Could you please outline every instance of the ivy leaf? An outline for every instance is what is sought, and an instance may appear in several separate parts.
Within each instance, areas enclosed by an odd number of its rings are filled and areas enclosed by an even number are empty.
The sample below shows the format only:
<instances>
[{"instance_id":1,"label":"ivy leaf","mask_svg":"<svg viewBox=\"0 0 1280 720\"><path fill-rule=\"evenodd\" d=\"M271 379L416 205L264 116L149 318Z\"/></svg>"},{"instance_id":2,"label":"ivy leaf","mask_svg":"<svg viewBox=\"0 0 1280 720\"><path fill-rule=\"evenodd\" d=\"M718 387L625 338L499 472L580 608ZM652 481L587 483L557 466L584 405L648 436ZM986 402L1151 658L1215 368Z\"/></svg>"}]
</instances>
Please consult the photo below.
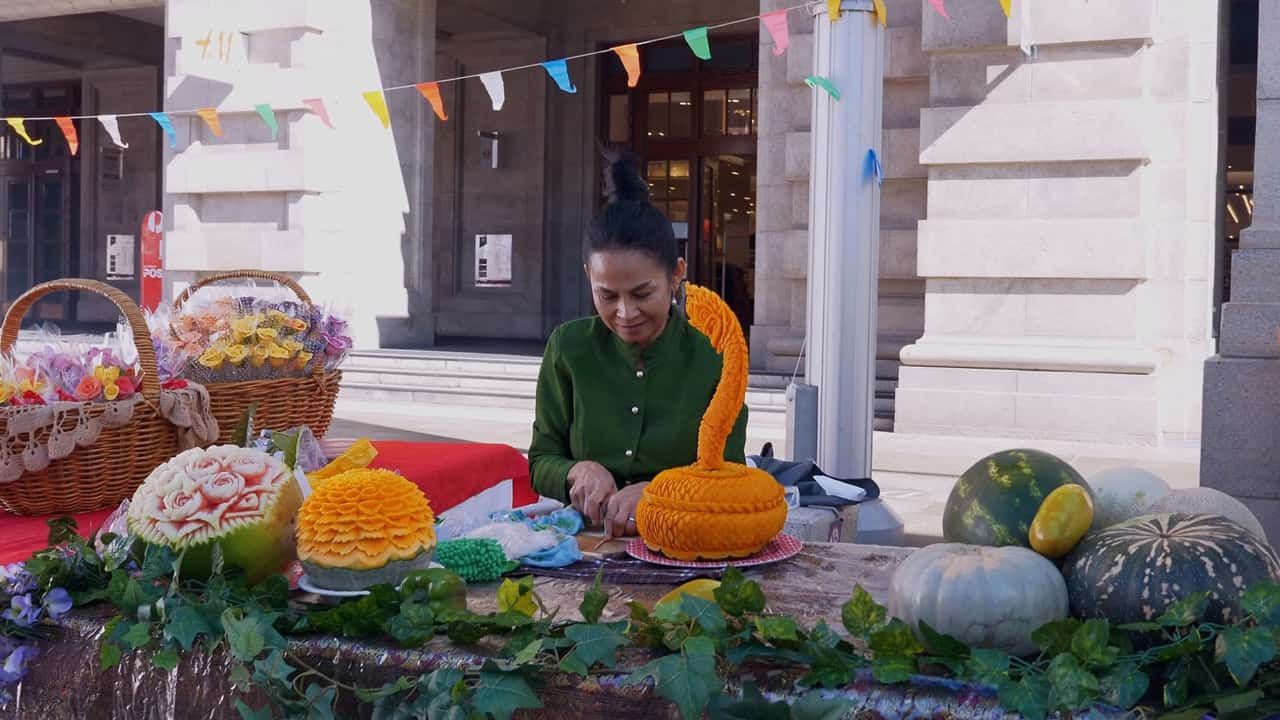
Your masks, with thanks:
<instances>
[{"instance_id":1,"label":"ivy leaf","mask_svg":"<svg viewBox=\"0 0 1280 720\"><path fill-rule=\"evenodd\" d=\"M872 672L876 680L885 684L895 684L908 681L918 670L916 657L893 655L883 656L877 654L872 663Z\"/></svg>"},{"instance_id":2,"label":"ivy leaf","mask_svg":"<svg viewBox=\"0 0 1280 720\"><path fill-rule=\"evenodd\" d=\"M745 681L743 687L743 694L741 699L722 693L713 698L708 708L708 715L711 720L790 720L792 716L791 707L785 702L770 702L761 695L753 682Z\"/></svg>"},{"instance_id":3,"label":"ivy leaf","mask_svg":"<svg viewBox=\"0 0 1280 720\"><path fill-rule=\"evenodd\" d=\"M1260 666L1274 659L1277 653L1276 639L1272 630L1268 628L1258 627L1243 629L1237 625L1226 629L1218 636L1215 645L1215 661L1225 664L1238 685L1245 686L1251 681Z\"/></svg>"},{"instance_id":4,"label":"ivy leaf","mask_svg":"<svg viewBox=\"0 0 1280 720\"><path fill-rule=\"evenodd\" d=\"M1050 707L1074 710L1086 708L1099 696L1100 690L1098 678L1080 665L1080 661L1075 655L1068 653L1054 657L1045 675L1051 686L1050 699Z\"/></svg>"},{"instance_id":5,"label":"ivy leaf","mask_svg":"<svg viewBox=\"0 0 1280 720\"><path fill-rule=\"evenodd\" d=\"M401 612L387 622L385 628L388 634L396 640L401 647L417 647L423 645L433 637L435 631L434 614L427 604L407 601L401 604Z\"/></svg>"},{"instance_id":6,"label":"ivy leaf","mask_svg":"<svg viewBox=\"0 0 1280 720\"><path fill-rule=\"evenodd\" d=\"M121 648L117 645L111 642L104 641L99 652L100 669L103 671L113 668L120 663L122 656Z\"/></svg>"},{"instance_id":7,"label":"ivy leaf","mask_svg":"<svg viewBox=\"0 0 1280 720\"><path fill-rule=\"evenodd\" d=\"M999 650L987 649L973 649L966 667L965 676L978 683L997 686L1001 683L1008 680L1008 671L1011 659L1008 653Z\"/></svg>"},{"instance_id":8,"label":"ivy leaf","mask_svg":"<svg viewBox=\"0 0 1280 720\"><path fill-rule=\"evenodd\" d=\"M127 630L122 637L122 641L127 644L133 650L137 650L148 645L151 641L151 623L138 623L129 626Z\"/></svg>"},{"instance_id":9,"label":"ivy leaf","mask_svg":"<svg viewBox=\"0 0 1280 720\"><path fill-rule=\"evenodd\" d=\"M1189 695L1190 687L1190 660L1184 659L1178 662L1166 677L1162 700L1166 708L1178 707L1186 703Z\"/></svg>"},{"instance_id":10,"label":"ivy leaf","mask_svg":"<svg viewBox=\"0 0 1280 720\"><path fill-rule=\"evenodd\" d=\"M1158 661L1168 661L1186 657L1191 657L1200 653L1201 647L1201 640L1198 630L1193 630L1190 634L1163 648L1155 655Z\"/></svg>"},{"instance_id":11,"label":"ivy leaf","mask_svg":"<svg viewBox=\"0 0 1280 720\"><path fill-rule=\"evenodd\" d=\"M217 634L200 612L190 605L181 605L168 613L163 633L165 639L177 641L184 651L189 651L193 646L197 637L202 634L214 638Z\"/></svg>"},{"instance_id":12,"label":"ivy leaf","mask_svg":"<svg viewBox=\"0 0 1280 720\"><path fill-rule=\"evenodd\" d=\"M271 436L271 447L276 451L283 453L282 461L286 467L292 469L296 466L301 434L300 432L288 433L274 432Z\"/></svg>"},{"instance_id":13,"label":"ivy leaf","mask_svg":"<svg viewBox=\"0 0 1280 720\"><path fill-rule=\"evenodd\" d=\"M505 579L499 589L497 597L498 612L515 612L532 618L537 611L537 605L533 596L533 576L526 576L517 582L510 579Z\"/></svg>"},{"instance_id":14,"label":"ivy leaf","mask_svg":"<svg viewBox=\"0 0 1280 720\"><path fill-rule=\"evenodd\" d=\"M1071 650L1073 638L1081 626L1081 622L1074 618L1067 618L1048 623L1035 630L1032 634L1032 640L1047 656L1056 656Z\"/></svg>"},{"instance_id":15,"label":"ivy leaf","mask_svg":"<svg viewBox=\"0 0 1280 720\"><path fill-rule=\"evenodd\" d=\"M1009 680L1002 681L998 687L998 697L1000 704L1021 714L1027 720L1045 720L1047 714L1050 689L1049 683L1040 677L1029 675L1016 682Z\"/></svg>"},{"instance_id":16,"label":"ivy leaf","mask_svg":"<svg viewBox=\"0 0 1280 720\"><path fill-rule=\"evenodd\" d=\"M48 545L52 547L68 543L73 543L81 539L77 531L77 523L73 518L66 516L49 519L47 525L49 529L47 539Z\"/></svg>"},{"instance_id":17,"label":"ivy leaf","mask_svg":"<svg viewBox=\"0 0 1280 720\"><path fill-rule=\"evenodd\" d=\"M680 653L666 656L650 663L631 674L626 680L626 684L635 684L654 677L657 694L677 704L683 718L693 720L700 717L712 697L723 689L723 682L716 673L715 665L714 644L706 638L696 637L689 639Z\"/></svg>"},{"instance_id":18,"label":"ivy leaf","mask_svg":"<svg viewBox=\"0 0 1280 720\"><path fill-rule=\"evenodd\" d=\"M922 619L918 624L926 647L932 653L943 658L964 658L969 656L970 650L964 643L949 635L938 632Z\"/></svg>"},{"instance_id":19,"label":"ivy leaf","mask_svg":"<svg viewBox=\"0 0 1280 720\"><path fill-rule=\"evenodd\" d=\"M255 617L243 617L241 611L236 608L228 608L223 614L221 619L227 639L229 648L234 656L243 662L253 661L266 647L266 642Z\"/></svg>"},{"instance_id":20,"label":"ivy leaf","mask_svg":"<svg viewBox=\"0 0 1280 720\"><path fill-rule=\"evenodd\" d=\"M1238 712L1256 707L1266 695L1261 691L1255 689L1234 694L1215 700L1214 705L1216 710L1221 713Z\"/></svg>"},{"instance_id":21,"label":"ivy leaf","mask_svg":"<svg viewBox=\"0 0 1280 720\"><path fill-rule=\"evenodd\" d=\"M839 636L823 621L821 621L809 632L809 642L813 647L818 648L832 649L837 647L841 641Z\"/></svg>"},{"instance_id":22,"label":"ivy leaf","mask_svg":"<svg viewBox=\"0 0 1280 720\"><path fill-rule=\"evenodd\" d=\"M590 624L598 623L610 597L602 588L602 571L597 573L596 577L592 586L585 594L579 608L581 614L585 621Z\"/></svg>"},{"instance_id":23,"label":"ivy leaf","mask_svg":"<svg viewBox=\"0 0 1280 720\"><path fill-rule=\"evenodd\" d=\"M1136 623L1130 623L1118 626L1117 629L1129 632L1140 633L1159 632L1163 627L1157 623L1151 622L1138 622Z\"/></svg>"},{"instance_id":24,"label":"ivy leaf","mask_svg":"<svg viewBox=\"0 0 1280 720\"><path fill-rule=\"evenodd\" d=\"M166 671L172 671L178 666L180 659L178 652L173 648L167 648L152 656L152 665Z\"/></svg>"},{"instance_id":25,"label":"ivy leaf","mask_svg":"<svg viewBox=\"0 0 1280 720\"><path fill-rule=\"evenodd\" d=\"M517 673L489 670L480 672L479 683L475 690L473 703L476 711L492 715L499 720L509 720L515 711L521 709L536 709L544 707L524 678Z\"/></svg>"},{"instance_id":26,"label":"ivy leaf","mask_svg":"<svg viewBox=\"0 0 1280 720\"><path fill-rule=\"evenodd\" d=\"M464 680L465 675L461 670L454 668L439 668L429 674L421 677L418 684L420 689L425 689L426 694L433 695L449 694L456 685Z\"/></svg>"},{"instance_id":27,"label":"ivy leaf","mask_svg":"<svg viewBox=\"0 0 1280 720\"><path fill-rule=\"evenodd\" d=\"M1080 660L1088 666L1101 667L1109 667L1114 664L1118 654L1117 650L1109 646L1110 638L1110 626L1107 621L1099 619L1092 619L1085 622L1074 634L1071 641L1071 650Z\"/></svg>"},{"instance_id":28,"label":"ivy leaf","mask_svg":"<svg viewBox=\"0 0 1280 720\"><path fill-rule=\"evenodd\" d=\"M270 704L258 709L253 708L245 703L242 699L237 698L235 704L236 709L240 714L242 720L273 720L273 716Z\"/></svg>"},{"instance_id":29,"label":"ivy leaf","mask_svg":"<svg viewBox=\"0 0 1280 720\"><path fill-rule=\"evenodd\" d=\"M333 705L336 698L336 688L332 686L325 687L318 684L312 684L307 686L305 694L305 706L308 720L334 720Z\"/></svg>"},{"instance_id":30,"label":"ivy leaf","mask_svg":"<svg viewBox=\"0 0 1280 720\"><path fill-rule=\"evenodd\" d=\"M755 623L756 632L763 641L770 643L777 641L799 641L797 624L792 618L781 616L763 616L756 618Z\"/></svg>"},{"instance_id":31,"label":"ivy leaf","mask_svg":"<svg viewBox=\"0 0 1280 720\"><path fill-rule=\"evenodd\" d=\"M1125 663L1110 670L1100 678L1100 689L1102 699L1109 704L1126 710L1132 708L1146 693L1150 684L1150 678L1133 663Z\"/></svg>"},{"instance_id":32,"label":"ivy leaf","mask_svg":"<svg viewBox=\"0 0 1280 720\"><path fill-rule=\"evenodd\" d=\"M544 642L543 638L536 638L530 642L517 652L512 659L512 663L518 666L531 664L535 661L539 653L542 651Z\"/></svg>"},{"instance_id":33,"label":"ivy leaf","mask_svg":"<svg viewBox=\"0 0 1280 720\"><path fill-rule=\"evenodd\" d=\"M236 663L232 667L229 673L229 679L235 689L241 692L247 692L252 684L252 678L246 666L240 663Z\"/></svg>"},{"instance_id":34,"label":"ivy leaf","mask_svg":"<svg viewBox=\"0 0 1280 720\"><path fill-rule=\"evenodd\" d=\"M718 587L713 592L716 602L726 614L738 618L747 613L759 613L765 609L766 599L759 585L755 582L750 580L737 567L730 567L725 572Z\"/></svg>"},{"instance_id":35,"label":"ivy leaf","mask_svg":"<svg viewBox=\"0 0 1280 720\"><path fill-rule=\"evenodd\" d=\"M809 672L799 680L799 684L806 687L821 687L829 689L835 689L848 685L853 679L855 667L853 662L837 651L833 650L820 650L815 656Z\"/></svg>"},{"instance_id":36,"label":"ivy leaf","mask_svg":"<svg viewBox=\"0 0 1280 720\"><path fill-rule=\"evenodd\" d=\"M1280 624L1280 585L1273 583L1263 582L1252 586L1246 590L1241 599L1242 608L1256 619L1260 624L1276 626Z\"/></svg>"},{"instance_id":37,"label":"ivy leaf","mask_svg":"<svg viewBox=\"0 0 1280 720\"><path fill-rule=\"evenodd\" d=\"M171 576L174 572L174 568L178 555L170 548L163 545L148 545L145 550L141 572L141 582L148 583Z\"/></svg>"},{"instance_id":38,"label":"ivy leaf","mask_svg":"<svg viewBox=\"0 0 1280 720\"><path fill-rule=\"evenodd\" d=\"M681 596L680 610L700 626L705 632L711 635L722 635L726 630L726 624L724 614L720 606L712 602L690 594L685 594Z\"/></svg>"},{"instance_id":39,"label":"ivy leaf","mask_svg":"<svg viewBox=\"0 0 1280 720\"><path fill-rule=\"evenodd\" d=\"M1201 619L1208 607L1210 596L1210 592L1196 592L1174 603L1168 607L1163 615L1156 619L1157 623L1163 627L1185 627L1193 625Z\"/></svg>"},{"instance_id":40,"label":"ivy leaf","mask_svg":"<svg viewBox=\"0 0 1280 720\"><path fill-rule=\"evenodd\" d=\"M876 655L913 657L922 654L925 648L908 625L900 620L895 618L885 627L872 633L870 637L869 647Z\"/></svg>"},{"instance_id":41,"label":"ivy leaf","mask_svg":"<svg viewBox=\"0 0 1280 720\"><path fill-rule=\"evenodd\" d=\"M850 634L856 637L865 638L884 623L887 613L886 609L875 602L871 596L861 585L857 585L850 599L841 607L841 617L843 625Z\"/></svg>"},{"instance_id":42,"label":"ivy leaf","mask_svg":"<svg viewBox=\"0 0 1280 720\"><path fill-rule=\"evenodd\" d=\"M572 625L565 632L565 636L576 644L560 665L562 669L585 677L590 668L597 664L610 668L614 667L618 648L628 643L624 635L604 625Z\"/></svg>"},{"instance_id":43,"label":"ivy leaf","mask_svg":"<svg viewBox=\"0 0 1280 720\"><path fill-rule=\"evenodd\" d=\"M1208 708L1200 707L1191 707L1175 712L1162 715L1163 720L1201 720L1209 712Z\"/></svg>"},{"instance_id":44,"label":"ivy leaf","mask_svg":"<svg viewBox=\"0 0 1280 720\"><path fill-rule=\"evenodd\" d=\"M840 720L856 705L854 701L839 697L829 699L825 699L820 692L812 691L807 693L792 705L791 716L793 720Z\"/></svg>"},{"instance_id":45,"label":"ivy leaf","mask_svg":"<svg viewBox=\"0 0 1280 720\"><path fill-rule=\"evenodd\" d=\"M256 675L269 681L287 685L296 669L287 662L284 657L284 652L278 649L274 649L265 658L254 660L254 670Z\"/></svg>"}]
</instances>

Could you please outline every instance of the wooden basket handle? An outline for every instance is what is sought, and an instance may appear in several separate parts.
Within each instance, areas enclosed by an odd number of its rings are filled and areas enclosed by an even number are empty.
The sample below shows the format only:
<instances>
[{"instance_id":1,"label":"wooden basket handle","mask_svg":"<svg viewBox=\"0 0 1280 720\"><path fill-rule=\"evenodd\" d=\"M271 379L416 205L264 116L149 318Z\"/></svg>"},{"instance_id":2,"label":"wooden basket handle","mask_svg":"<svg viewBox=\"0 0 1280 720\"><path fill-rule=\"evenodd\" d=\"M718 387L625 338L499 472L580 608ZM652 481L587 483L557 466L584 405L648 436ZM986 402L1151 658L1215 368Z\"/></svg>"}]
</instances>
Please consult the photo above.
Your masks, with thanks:
<instances>
[{"instance_id":1,"label":"wooden basket handle","mask_svg":"<svg viewBox=\"0 0 1280 720\"><path fill-rule=\"evenodd\" d=\"M240 269L215 273L199 280L185 289L174 301L174 310L180 309L199 289L215 283L231 279L257 279L273 281L288 288L305 304L312 305L312 300L303 288L294 280L282 274L270 271L251 269Z\"/></svg>"},{"instance_id":2,"label":"wooden basket handle","mask_svg":"<svg viewBox=\"0 0 1280 720\"><path fill-rule=\"evenodd\" d=\"M55 292L68 291L82 291L97 294L113 302L124 315L132 330L134 344L142 370L140 391L144 399L158 408L161 389L158 374L157 362L149 330L138 307L130 297L118 289L105 283L91 279L72 278L46 282L35 286L24 293L13 303L5 314L0 335L0 353L11 354L18 338L21 324L26 314L39 300Z\"/></svg>"}]
</instances>

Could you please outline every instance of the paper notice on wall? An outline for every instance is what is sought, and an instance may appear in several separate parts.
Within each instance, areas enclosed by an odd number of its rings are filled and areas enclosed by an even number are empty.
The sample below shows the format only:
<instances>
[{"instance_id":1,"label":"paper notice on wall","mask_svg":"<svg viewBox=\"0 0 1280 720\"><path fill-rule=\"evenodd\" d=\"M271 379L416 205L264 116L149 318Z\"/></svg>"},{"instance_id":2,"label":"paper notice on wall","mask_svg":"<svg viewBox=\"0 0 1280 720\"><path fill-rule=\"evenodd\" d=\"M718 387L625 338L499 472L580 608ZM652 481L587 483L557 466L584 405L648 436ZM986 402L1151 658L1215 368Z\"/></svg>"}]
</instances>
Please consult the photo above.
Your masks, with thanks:
<instances>
[{"instance_id":1,"label":"paper notice on wall","mask_svg":"<svg viewBox=\"0 0 1280 720\"><path fill-rule=\"evenodd\" d=\"M480 287L493 287L510 286L512 279L512 236L508 234L503 235L490 234L476 236L475 247L475 286Z\"/></svg>"}]
</instances>

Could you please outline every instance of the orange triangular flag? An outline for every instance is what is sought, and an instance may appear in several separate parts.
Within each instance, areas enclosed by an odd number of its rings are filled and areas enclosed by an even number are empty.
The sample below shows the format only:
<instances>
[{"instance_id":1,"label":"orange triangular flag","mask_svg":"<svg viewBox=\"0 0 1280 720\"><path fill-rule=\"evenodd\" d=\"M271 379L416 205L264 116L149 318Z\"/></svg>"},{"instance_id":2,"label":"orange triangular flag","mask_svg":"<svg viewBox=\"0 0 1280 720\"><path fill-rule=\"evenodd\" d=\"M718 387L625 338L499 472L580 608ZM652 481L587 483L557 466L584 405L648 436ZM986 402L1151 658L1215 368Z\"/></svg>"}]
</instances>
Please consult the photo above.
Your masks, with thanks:
<instances>
[{"instance_id":1,"label":"orange triangular flag","mask_svg":"<svg viewBox=\"0 0 1280 720\"><path fill-rule=\"evenodd\" d=\"M78 137L73 121L70 117L56 117L55 121L61 130L69 146L71 155L76 156L79 144Z\"/></svg>"},{"instance_id":2,"label":"orange triangular flag","mask_svg":"<svg viewBox=\"0 0 1280 720\"><path fill-rule=\"evenodd\" d=\"M219 117L215 108L202 108L196 112L205 122L215 136L222 136Z\"/></svg>"},{"instance_id":3,"label":"orange triangular flag","mask_svg":"<svg viewBox=\"0 0 1280 720\"><path fill-rule=\"evenodd\" d=\"M374 113L380 120L384 128L389 128L390 121L389 116L389 111L382 91L367 91L362 94L364 98Z\"/></svg>"},{"instance_id":4,"label":"orange triangular flag","mask_svg":"<svg viewBox=\"0 0 1280 720\"><path fill-rule=\"evenodd\" d=\"M448 119L444 109L443 102L438 83L433 81L416 84L416 87L432 107L436 115L442 122Z\"/></svg>"},{"instance_id":5,"label":"orange triangular flag","mask_svg":"<svg viewBox=\"0 0 1280 720\"><path fill-rule=\"evenodd\" d=\"M617 54L628 74L628 87L635 87L638 83L641 73L641 68L638 48L637 44L631 44L614 47L613 51Z\"/></svg>"},{"instance_id":6,"label":"orange triangular flag","mask_svg":"<svg viewBox=\"0 0 1280 720\"><path fill-rule=\"evenodd\" d=\"M29 144L33 146L37 146L43 143L43 140L35 140L29 135L24 123L24 118L16 117L18 118L6 118L7 123L14 129L17 134L21 137Z\"/></svg>"}]
</instances>

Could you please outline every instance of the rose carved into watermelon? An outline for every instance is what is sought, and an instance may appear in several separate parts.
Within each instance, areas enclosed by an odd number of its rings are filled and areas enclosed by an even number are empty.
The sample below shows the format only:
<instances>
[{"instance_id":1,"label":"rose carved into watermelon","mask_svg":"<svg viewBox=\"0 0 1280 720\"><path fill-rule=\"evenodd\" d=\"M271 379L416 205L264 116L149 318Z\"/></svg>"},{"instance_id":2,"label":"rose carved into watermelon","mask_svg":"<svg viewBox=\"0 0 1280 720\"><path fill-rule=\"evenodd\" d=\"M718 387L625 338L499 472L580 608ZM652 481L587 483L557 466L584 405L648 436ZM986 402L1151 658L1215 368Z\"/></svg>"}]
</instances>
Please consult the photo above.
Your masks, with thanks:
<instances>
[{"instance_id":1,"label":"rose carved into watermelon","mask_svg":"<svg viewBox=\"0 0 1280 720\"><path fill-rule=\"evenodd\" d=\"M1068 463L1048 453L1026 449L1014 449L993 454L977 462L958 479L947 500L943 520L943 537L948 542L995 546L1030 546L1029 534L1032 523L1043 502L1055 489L1068 484L1081 485L1088 491L1088 483Z\"/></svg>"},{"instance_id":2,"label":"rose carved into watermelon","mask_svg":"<svg viewBox=\"0 0 1280 720\"><path fill-rule=\"evenodd\" d=\"M146 543L166 546L183 555L181 570L183 577L206 578L212 570L213 545L219 545L226 566L242 569L251 584L280 571L296 558L292 524L303 498L293 475L280 460L257 450L228 445L206 449L194 448L183 452L155 469L135 492L128 511L129 529Z\"/></svg>"},{"instance_id":3,"label":"rose carved into watermelon","mask_svg":"<svg viewBox=\"0 0 1280 720\"><path fill-rule=\"evenodd\" d=\"M1186 514L1147 515L1107 528L1084 539L1068 557L1063 567L1073 614L1085 618L1103 618L1114 623L1146 622L1155 620L1173 603L1197 592L1210 592L1210 603L1205 617L1211 622L1229 624L1242 619L1240 600L1245 590L1257 583L1280 581L1280 560L1269 546L1237 523L1221 516Z\"/></svg>"}]
</instances>

